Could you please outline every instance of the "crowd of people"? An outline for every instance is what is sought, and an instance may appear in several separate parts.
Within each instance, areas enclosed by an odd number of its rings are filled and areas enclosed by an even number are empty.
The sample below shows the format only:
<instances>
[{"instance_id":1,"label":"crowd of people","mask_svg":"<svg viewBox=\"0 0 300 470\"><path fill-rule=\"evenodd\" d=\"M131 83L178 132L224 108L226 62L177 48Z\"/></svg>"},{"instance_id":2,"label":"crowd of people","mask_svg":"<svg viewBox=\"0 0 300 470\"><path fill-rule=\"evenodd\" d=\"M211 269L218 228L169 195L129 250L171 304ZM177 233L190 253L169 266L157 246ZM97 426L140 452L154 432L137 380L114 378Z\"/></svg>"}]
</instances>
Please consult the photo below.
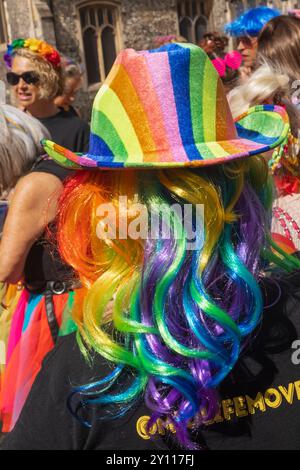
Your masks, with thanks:
<instances>
[{"instance_id":1,"label":"crowd of people","mask_svg":"<svg viewBox=\"0 0 300 470\"><path fill-rule=\"evenodd\" d=\"M300 157L299 152L300 106L294 84L300 75L300 19L263 6L249 10L226 27L224 33L206 33L198 47L177 36L155 37L155 49L137 52L130 48L121 52L94 100L90 126L82 120L73 100L82 83L83 68L48 44L36 39L17 39L10 44L4 58L7 68L7 81L12 90L13 105L0 104L0 164L1 214L0 271L1 292L0 321L0 421L4 437L0 445L2 450L189 450L212 449L240 450L288 449L299 450L300 414L300 318L298 314L300 286ZM230 52L228 35L232 37L236 48Z\"/></svg>"}]
</instances>

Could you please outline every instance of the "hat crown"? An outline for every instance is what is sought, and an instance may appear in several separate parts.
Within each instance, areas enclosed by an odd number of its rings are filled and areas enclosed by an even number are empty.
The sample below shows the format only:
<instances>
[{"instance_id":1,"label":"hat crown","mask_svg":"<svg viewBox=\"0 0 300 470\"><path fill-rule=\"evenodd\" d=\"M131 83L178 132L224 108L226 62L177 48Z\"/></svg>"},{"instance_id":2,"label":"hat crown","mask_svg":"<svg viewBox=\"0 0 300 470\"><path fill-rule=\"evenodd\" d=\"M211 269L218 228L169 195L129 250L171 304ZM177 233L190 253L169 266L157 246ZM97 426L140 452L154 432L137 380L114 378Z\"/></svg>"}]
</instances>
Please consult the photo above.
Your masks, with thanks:
<instances>
[{"instance_id":1,"label":"hat crown","mask_svg":"<svg viewBox=\"0 0 300 470\"><path fill-rule=\"evenodd\" d=\"M171 44L156 50L139 52L129 49L120 53L109 75L100 89L94 101L91 128L90 157L98 160L100 155L103 161L119 163L131 162L154 164L166 162L187 162L206 159L213 155L218 142L226 141L237 138L236 130L221 80L210 60L202 49L191 44ZM207 144L205 148L206 155L203 155L203 143Z\"/></svg>"}]
</instances>

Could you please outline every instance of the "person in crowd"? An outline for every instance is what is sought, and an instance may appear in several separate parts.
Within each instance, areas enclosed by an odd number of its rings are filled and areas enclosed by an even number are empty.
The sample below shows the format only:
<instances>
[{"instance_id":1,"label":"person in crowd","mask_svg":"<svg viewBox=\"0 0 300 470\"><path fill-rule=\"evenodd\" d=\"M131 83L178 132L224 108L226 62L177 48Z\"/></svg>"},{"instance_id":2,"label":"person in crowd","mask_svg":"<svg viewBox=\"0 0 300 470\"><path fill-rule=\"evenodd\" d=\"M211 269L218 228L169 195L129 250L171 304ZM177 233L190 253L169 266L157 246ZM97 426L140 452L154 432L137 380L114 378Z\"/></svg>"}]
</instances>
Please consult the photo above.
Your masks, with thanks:
<instances>
[{"instance_id":1,"label":"person in crowd","mask_svg":"<svg viewBox=\"0 0 300 470\"><path fill-rule=\"evenodd\" d=\"M280 12L275 9L263 6L254 8L247 11L231 23L226 25L225 29L226 33L236 38L238 43L237 50L241 53L243 60L243 67L240 71L241 82L246 81L253 71L255 64L257 52L257 45L259 33L267 22L273 18L279 16Z\"/></svg>"},{"instance_id":2,"label":"person in crowd","mask_svg":"<svg viewBox=\"0 0 300 470\"><path fill-rule=\"evenodd\" d=\"M221 33L216 33L215 38L216 49L216 53L218 56L219 57L224 57L228 48L229 44L229 40L228 36L220 34Z\"/></svg>"},{"instance_id":3,"label":"person in crowd","mask_svg":"<svg viewBox=\"0 0 300 470\"><path fill-rule=\"evenodd\" d=\"M285 93L280 93L275 97L277 103L287 107L293 124L292 128L293 142L289 147L289 151L285 158L278 158L273 167L278 195L274 205L274 212L273 229L286 245L292 244L291 249L300 249L300 215L299 211L300 191L299 131L300 127L299 104L299 83L298 79L300 71L299 49L300 45L300 20L296 17L283 15L268 22L262 30L258 39L258 55L257 60L258 64L268 64L275 75L284 74L287 78L287 84Z\"/></svg>"},{"instance_id":4,"label":"person in crowd","mask_svg":"<svg viewBox=\"0 0 300 470\"><path fill-rule=\"evenodd\" d=\"M208 32L203 35L203 37L199 43L199 46L205 51L208 56L212 59L216 57L216 51L217 47L216 42L216 34L212 32Z\"/></svg>"},{"instance_id":5,"label":"person in crowd","mask_svg":"<svg viewBox=\"0 0 300 470\"><path fill-rule=\"evenodd\" d=\"M6 315L11 318L11 323L5 353L5 365L1 379L0 402L0 420L2 424L2 432L6 433L12 430L16 422L44 358L56 343L58 336L67 334L76 328L70 317L70 311L74 296L73 291L77 285L73 271L61 259L56 249L55 234L55 221L59 196L62 192L65 179L73 174L72 170L64 169L44 155L36 161L31 170L23 177L17 183L10 201L8 214L4 225L0 247L0 282L10 285L20 284L21 293L18 301ZM59 85L59 55L43 43L30 41L15 43L7 60L11 59L12 71L8 78L11 84L15 83L15 92L20 94L28 112L22 113L25 121L31 122L35 114L40 115L39 123L44 123L46 128L51 129L50 134L58 136L59 142L69 141L73 148L85 150L88 128L83 126L79 118L61 114L50 116L56 109L52 102ZM4 145L9 156L14 148L9 140ZM24 140L22 151L26 152L26 137L22 133L20 127L20 142ZM37 157L36 151L32 147L32 159ZM49 232L53 233L52 237L46 234L50 223ZM44 118L40 117L45 111Z\"/></svg>"},{"instance_id":6,"label":"person in crowd","mask_svg":"<svg viewBox=\"0 0 300 470\"><path fill-rule=\"evenodd\" d=\"M59 53L50 45L42 41L33 38L31 39L17 39L10 44L5 55L5 61L8 68L7 79L12 88L14 97L18 106L24 111L39 119L48 130L55 141L62 146L66 146L76 152L83 152L87 151L89 142L89 125L82 120L72 112L59 107L55 102L55 98L62 95L64 88L64 77Z\"/></svg>"},{"instance_id":7,"label":"person in crowd","mask_svg":"<svg viewBox=\"0 0 300 470\"><path fill-rule=\"evenodd\" d=\"M55 99L55 104L60 108L62 108L66 111L68 111L76 116L79 115L78 111L73 107L78 91L82 88L83 75L84 71L82 67L77 63L73 60L67 57L63 56L61 65L63 73L64 81L64 87L63 94Z\"/></svg>"},{"instance_id":8,"label":"person in crowd","mask_svg":"<svg viewBox=\"0 0 300 470\"><path fill-rule=\"evenodd\" d=\"M60 253L77 273L82 284L74 313L80 334L63 338L46 359L15 429L2 444L2 449L192 449L210 447L232 448L235 434L238 448L264 448L272 442L272 449L295 445L299 450L299 421L296 417L300 402L295 399L291 404L272 411L273 399L268 387L292 384L298 379L296 367L287 360L285 351L300 331L298 317L286 319L263 314L263 306L271 307L281 295L273 281L271 261L291 273L300 267L299 259L277 251L269 236L269 177L267 163L261 155L285 142L289 129L287 114L283 108L268 106L247 113L234 125L220 77L202 48L192 45L170 44L150 53L125 50L119 55L108 79L95 98L92 120L91 146L87 155L78 155L48 141L44 142L45 150L61 164L71 166L79 172L68 181L61 198L57 232ZM281 345L282 336L272 338L271 318L274 323L286 320L291 325L287 344ZM271 409L263 416L259 416L254 404L260 390ZM234 405L238 416L251 415L251 419L236 423ZM99 126L99 112L106 116L107 126ZM286 433L276 432L284 420ZM251 363L251 351L257 362ZM182 210L190 206L189 215ZM111 311L107 316L107 307L112 304Z\"/></svg>"},{"instance_id":9,"label":"person in crowd","mask_svg":"<svg viewBox=\"0 0 300 470\"><path fill-rule=\"evenodd\" d=\"M44 153L41 143L41 139L51 136L39 121L24 113L16 108L2 103L0 107L0 180L1 208L0 231L2 236L3 228L9 205L9 201L12 197L13 191L19 179L30 171ZM20 291L16 286L11 285L7 286L3 286L0 293L1 301L0 324L0 390L5 368L6 358L7 344L12 314L18 301L20 295Z\"/></svg>"},{"instance_id":10,"label":"person in crowd","mask_svg":"<svg viewBox=\"0 0 300 470\"><path fill-rule=\"evenodd\" d=\"M287 142L281 152L269 156L269 166L274 178L276 186L276 197L274 202L273 213L272 232L274 240L286 249L292 252L300 251L300 236L299 191L300 176L299 157L299 149L298 134L300 126L300 118L297 110L290 99L290 81L289 76L283 73L283 69L275 71L266 63L257 69L246 83L232 90L228 97L231 110L235 118L237 118L254 106L265 104L274 104L284 106L288 113L291 126L291 133Z\"/></svg>"},{"instance_id":11,"label":"person in crowd","mask_svg":"<svg viewBox=\"0 0 300 470\"><path fill-rule=\"evenodd\" d=\"M239 78L239 70L241 66L242 61L242 57L238 51L233 51L228 53L222 57L217 57L211 60L221 78L225 88L227 94L233 89L233 88L237 86Z\"/></svg>"},{"instance_id":12,"label":"person in crowd","mask_svg":"<svg viewBox=\"0 0 300 470\"><path fill-rule=\"evenodd\" d=\"M40 122L30 116L24 116L23 112L12 106L4 104L0 104L0 123L1 127L0 142L0 200L6 200L20 178L30 171L32 167L44 153L43 148L40 143L43 138L50 138L50 134Z\"/></svg>"},{"instance_id":13,"label":"person in crowd","mask_svg":"<svg viewBox=\"0 0 300 470\"><path fill-rule=\"evenodd\" d=\"M217 32L206 33L203 38L199 43L199 45L208 55L221 78L227 93L237 84L239 77L239 68L241 67L242 59L241 54L236 50L226 54L225 50L228 45L228 38Z\"/></svg>"},{"instance_id":14,"label":"person in crowd","mask_svg":"<svg viewBox=\"0 0 300 470\"><path fill-rule=\"evenodd\" d=\"M39 163L17 183L11 199L0 245L0 282L12 285L19 283L22 287L20 298L14 309L6 313L11 320L5 356L5 367L1 379L0 402L0 420L2 424L2 432L8 432L13 429L28 394L45 356L54 346L58 337L75 330L70 314L76 280L72 270L63 263L57 252L55 241L45 236L46 227L55 220L58 200L63 188L63 181L73 172L55 165L50 166L45 159L45 164Z\"/></svg>"},{"instance_id":15,"label":"person in crowd","mask_svg":"<svg viewBox=\"0 0 300 470\"><path fill-rule=\"evenodd\" d=\"M229 42L228 37L224 35L222 35L218 32L206 32L203 37L199 43L199 46L202 47L205 52L212 58L218 57L223 58L226 54L225 50L228 46Z\"/></svg>"},{"instance_id":16,"label":"person in crowd","mask_svg":"<svg viewBox=\"0 0 300 470\"><path fill-rule=\"evenodd\" d=\"M252 107L263 104L279 104L279 98L282 105L282 99L287 95L289 87L289 77L283 73L275 73L268 64L262 65L253 72L249 81L241 85L234 88L227 96L232 114L235 119L239 118L243 114L247 112ZM293 121L291 125L297 127L298 123Z\"/></svg>"}]
</instances>

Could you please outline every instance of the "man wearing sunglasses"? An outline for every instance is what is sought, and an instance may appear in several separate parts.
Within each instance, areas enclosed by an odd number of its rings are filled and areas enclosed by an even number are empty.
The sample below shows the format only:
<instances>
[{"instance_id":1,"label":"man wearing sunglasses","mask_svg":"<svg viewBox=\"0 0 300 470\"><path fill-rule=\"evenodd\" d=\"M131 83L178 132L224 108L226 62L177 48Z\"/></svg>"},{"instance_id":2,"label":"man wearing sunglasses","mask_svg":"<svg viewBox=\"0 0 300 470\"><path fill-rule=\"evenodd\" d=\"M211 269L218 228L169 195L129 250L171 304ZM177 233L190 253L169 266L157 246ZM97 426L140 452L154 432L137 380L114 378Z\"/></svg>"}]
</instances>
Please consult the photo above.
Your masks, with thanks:
<instances>
[{"instance_id":1,"label":"man wearing sunglasses","mask_svg":"<svg viewBox=\"0 0 300 470\"><path fill-rule=\"evenodd\" d=\"M225 30L226 32L237 39L237 50L241 53L243 60L244 71L250 75L255 64L257 49L257 40L260 32L266 23L276 16L280 16L280 12L278 10L266 7L258 7L249 10L235 20L231 23L226 25Z\"/></svg>"}]
</instances>

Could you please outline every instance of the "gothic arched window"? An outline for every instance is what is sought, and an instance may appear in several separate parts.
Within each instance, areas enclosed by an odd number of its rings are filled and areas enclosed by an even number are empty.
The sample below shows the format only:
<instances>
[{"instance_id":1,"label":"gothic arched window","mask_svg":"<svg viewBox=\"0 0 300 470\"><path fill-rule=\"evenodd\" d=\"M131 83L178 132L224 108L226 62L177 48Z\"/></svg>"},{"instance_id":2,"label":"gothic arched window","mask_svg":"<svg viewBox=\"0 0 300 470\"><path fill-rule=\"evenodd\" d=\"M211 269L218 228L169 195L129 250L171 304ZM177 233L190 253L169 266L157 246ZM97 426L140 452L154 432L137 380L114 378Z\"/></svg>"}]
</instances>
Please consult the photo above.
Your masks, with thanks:
<instances>
[{"instance_id":1,"label":"gothic arched window","mask_svg":"<svg viewBox=\"0 0 300 470\"><path fill-rule=\"evenodd\" d=\"M180 35L186 38L189 42L196 43L200 41L207 30L207 19L205 15L205 4L204 0L188 0L180 1L177 2L178 10L178 14Z\"/></svg>"},{"instance_id":2,"label":"gothic arched window","mask_svg":"<svg viewBox=\"0 0 300 470\"><path fill-rule=\"evenodd\" d=\"M100 2L94 2L79 8L80 19L84 52L87 74L88 85L93 85L103 81L108 74L115 60L120 48L118 38L118 29L119 15L117 7L111 4Z\"/></svg>"}]
</instances>

